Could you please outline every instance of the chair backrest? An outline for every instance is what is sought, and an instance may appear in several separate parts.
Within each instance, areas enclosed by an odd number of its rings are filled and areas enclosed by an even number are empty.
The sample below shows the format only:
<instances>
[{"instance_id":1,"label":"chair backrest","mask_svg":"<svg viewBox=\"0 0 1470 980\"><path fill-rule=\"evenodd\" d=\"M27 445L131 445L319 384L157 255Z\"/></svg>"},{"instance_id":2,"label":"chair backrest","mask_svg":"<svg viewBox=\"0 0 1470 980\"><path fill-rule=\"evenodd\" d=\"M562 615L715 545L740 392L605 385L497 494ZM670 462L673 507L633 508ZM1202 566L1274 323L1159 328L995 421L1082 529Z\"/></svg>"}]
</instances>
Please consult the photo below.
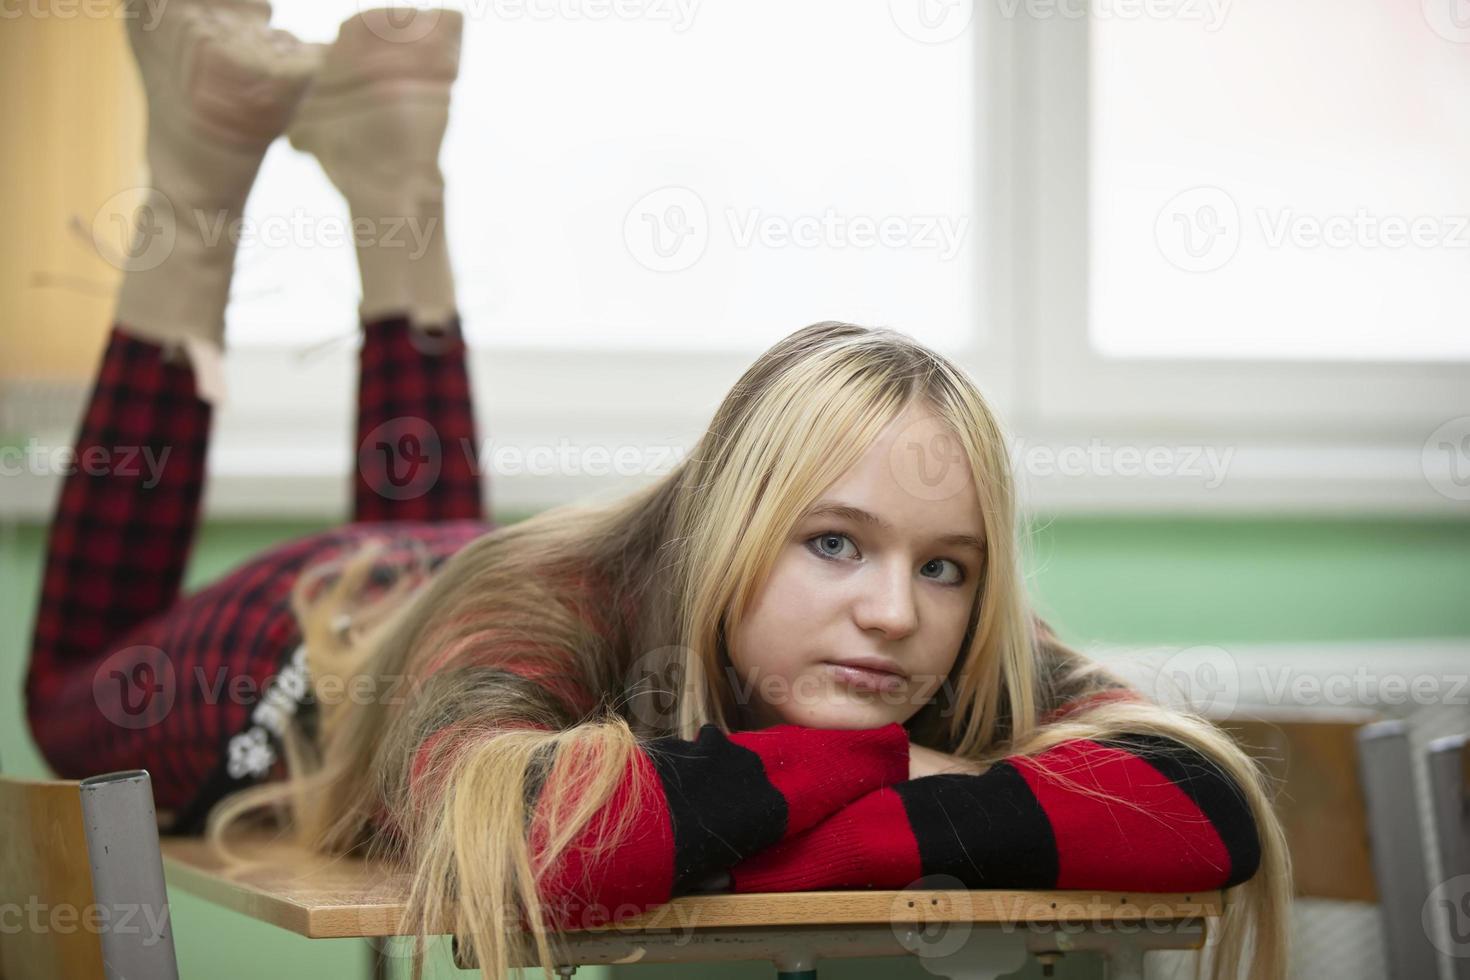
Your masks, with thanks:
<instances>
[{"instance_id":1,"label":"chair backrest","mask_svg":"<svg viewBox=\"0 0 1470 980\"><path fill-rule=\"evenodd\" d=\"M0 944L0 978L52 977L83 978L139 977L178 978L149 776L144 770L99 775L85 780L29 780L0 775L0 905L22 918Z\"/></svg>"},{"instance_id":2,"label":"chair backrest","mask_svg":"<svg viewBox=\"0 0 1470 980\"><path fill-rule=\"evenodd\" d=\"M1470 733L1433 740L1427 747L1427 765L1442 880L1435 889L1434 908L1445 917L1444 925L1455 976L1458 980L1470 980Z\"/></svg>"},{"instance_id":3,"label":"chair backrest","mask_svg":"<svg viewBox=\"0 0 1470 980\"><path fill-rule=\"evenodd\" d=\"M1397 980L1437 977L1439 955L1423 925L1423 913L1429 894L1427 857L1407 722L1395 719L1367 724L1358 733L1360 767L1368 810L1370 838L1384 930L1386 959L1391 976Z\"/></svg>"},{"instance_id":4,"label":"chair backrest","mask_svg":"<svg viewBox=\"0 0 1470 980\"><path fill-rule=\"evenodd\" d=\"M1437 975L1436 952L1422 926L1421 915L1428 892L1427 868L1407 728L1400 720L1383 721L1369 710L1343 709L1332 711L1262 711L1255 720L1215 719L1281 783L1276 808L1283 823L1293 864L1294 890L1301 897L1377 903L1382 920L1385 959L1391 976L1399 980L1419 980Z\"/></svg>"},{"instance_id":5,"label":"chair backrest","mask_svg":"<svg viewBox=\"0 0 1470 980\"><path fill-rule=\"evenodd\" d=\"M1380 898L1374 874L1364 786L1359 774L1357 732L1378 716L1365 712L1340 713L1319 717L1303 711L1247 720L1216 720L1247 753L1259 760L1278 783L1277 812L1283 824L1293 864L1295 894L1299 896L1376 903Z\"/></svg>"}]
</instances>

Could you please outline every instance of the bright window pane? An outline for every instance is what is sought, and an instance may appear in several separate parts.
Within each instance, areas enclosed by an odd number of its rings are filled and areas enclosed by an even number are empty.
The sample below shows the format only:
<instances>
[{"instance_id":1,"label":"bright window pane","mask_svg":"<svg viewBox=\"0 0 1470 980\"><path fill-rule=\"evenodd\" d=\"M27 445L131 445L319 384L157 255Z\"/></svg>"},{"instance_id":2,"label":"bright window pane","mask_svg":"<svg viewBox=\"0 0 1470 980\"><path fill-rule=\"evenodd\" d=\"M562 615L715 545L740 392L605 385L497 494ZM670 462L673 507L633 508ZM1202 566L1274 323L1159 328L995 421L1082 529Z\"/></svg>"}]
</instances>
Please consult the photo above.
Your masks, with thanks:
<instances>
[{"instance_id":1,"label":"bright window pane","mask_svg":"<svg viewBox=\"0 0 1470 980\"><path fill-rule=\"evenodd\" d=\"M1385 3L1375 0L1209 1L1167 4L1100 3L1092 24L1090 331L1097 349L1114 356L1389 360L1470 358L1470 130L1464 119L1470 99L1470 21L1453 18L1455 0ZM1151 7L1174 15L1121 16Z\"/></svg>"},{"instance_id":2,"label":"bright window pane","mask_svg":"<svg viewBox=\"0 0 1470 980\"><path fill-rule=\"evenodd\" d=\"M444 153L451 246L466 329L478 342L505 345L761 348L800 326L829 317L897 327L936 345L958 345L974 338L981 231L972 214L972 25L953 38L918 40L901 30L886 0L603 3L601 20L578 15L579 4L548 0L501 3L467 2L463 56ZM352 331L359 286L350 242L329 247L293 233L288 244L243 247L229 322L232 343L300 342ZM302 213L321 223L346 223L346 208L313 161L278 141L267 159L246 213L257 222ZM337 22L360 7L349 0L277 0L275 23L313 40L330 40Z\"/></svg>"}]
</instances>

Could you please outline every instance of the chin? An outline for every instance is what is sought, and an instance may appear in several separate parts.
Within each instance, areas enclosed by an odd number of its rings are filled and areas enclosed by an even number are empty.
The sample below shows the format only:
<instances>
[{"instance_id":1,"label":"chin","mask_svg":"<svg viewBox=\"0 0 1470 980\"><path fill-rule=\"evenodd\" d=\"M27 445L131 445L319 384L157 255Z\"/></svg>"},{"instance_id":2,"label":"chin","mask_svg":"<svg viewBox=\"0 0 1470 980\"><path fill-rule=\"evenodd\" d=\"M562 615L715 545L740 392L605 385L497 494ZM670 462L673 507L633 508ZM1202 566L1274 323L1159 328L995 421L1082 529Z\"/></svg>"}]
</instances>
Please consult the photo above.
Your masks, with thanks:
<instances>
[{"instance_id":1,"label":"chin","mask_svg":"<svg viewBox=\"0 0 1470 980\"><path fill-rule=\"evenodd\" d=\"M797 717L787 719L787 723L820 729L847 730L875 728L904 720L902 713L895 710L895 706L878 703L866 704L854 701L849 701L797 707L791 714Z\"/></svg>"}]
</instances>

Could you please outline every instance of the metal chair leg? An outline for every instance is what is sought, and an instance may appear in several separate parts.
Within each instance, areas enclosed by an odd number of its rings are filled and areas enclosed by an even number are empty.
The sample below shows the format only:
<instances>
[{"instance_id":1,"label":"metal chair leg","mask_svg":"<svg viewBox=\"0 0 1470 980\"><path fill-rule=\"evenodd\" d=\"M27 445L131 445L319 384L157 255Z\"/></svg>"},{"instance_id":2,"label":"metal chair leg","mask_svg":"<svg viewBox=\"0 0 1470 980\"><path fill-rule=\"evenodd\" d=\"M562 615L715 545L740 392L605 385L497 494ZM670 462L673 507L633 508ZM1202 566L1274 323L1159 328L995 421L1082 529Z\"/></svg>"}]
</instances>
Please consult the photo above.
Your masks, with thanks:
<instances>
[{"instance_id":1,"label":"metal chair leg","mask_svg":"<svg viewBox=\"0 0 1470 980\"><path fill-rule=\"evenodd\" d=\"M1384 931L1385 958L1392 980L1416 980L1437 975L1436 953L1421 924L1421 914L1429 891L1423 838L1419 820L1407 724L1399 719L1364 725L1358 732L1360 772L1365 796L1374 871Z\"/></svg>"},{"instance_id":2,"label":"metal chair leg","mask_svg":"<svg viewBox=\"0 0 1470 980\"><path fill-rule=\"evenodd\" d=\"M106 976L111 980L147 977L159 980L177 980L178 971L150 777L146 770L130 770L94 776L80 781L81 802L93 882L94 897L102 917L100 940Z\"/></svg>"}]
</instances>

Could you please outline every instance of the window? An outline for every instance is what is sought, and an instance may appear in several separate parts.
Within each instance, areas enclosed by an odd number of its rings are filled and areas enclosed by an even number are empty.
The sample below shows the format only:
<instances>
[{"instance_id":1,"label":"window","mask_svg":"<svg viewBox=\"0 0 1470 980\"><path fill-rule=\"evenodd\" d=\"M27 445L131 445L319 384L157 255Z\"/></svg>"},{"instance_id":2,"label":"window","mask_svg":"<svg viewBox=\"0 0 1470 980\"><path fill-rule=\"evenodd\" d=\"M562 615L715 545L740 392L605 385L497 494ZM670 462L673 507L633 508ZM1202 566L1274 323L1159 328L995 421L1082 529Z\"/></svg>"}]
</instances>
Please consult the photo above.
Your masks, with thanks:
<instances>
[{"instance_id":1,"label":"window","mask_svg":"<svg viewBox=\"0 0 1470 980\"><path fill-rule=\"evenodd\" d=\"M1266 0L1058 0L703 3L699 0L466 0L463 58L444 150L451 244L484 439L500 446L638 446L648 460L693 443L726 391L757 353L799 326L828 317L899 328L953 356L969 370L1008 426L1025 501L1038 510L1440 512L1463 507L1470 456L1470 279L1460 273L1469 252L1469 136L1456 121L1470 89L1470 32L1441 0L1400 9L1363 0L1274 4ZM330 338L356 338L358 284L344 204L313 161L280 141L270 151L249 203L228 319L232 401L218 414L209 501L216 513L341 513L347 491L354 367L350 344L314 346ZM522 509L628 487L625 477L491 472L496 507ZM355 0L278 0L275 22L310 40L330 41Z\"/></svg>"},{"instance_id":2,"label":"window","mask_svg":"<svg viewBox=\"0 0 1470 980\"><path fill-rule=\"evenodd\" d=\"M1470 89L1470 61L1415 4L1329 0L1157 5L1162 17L1108 15L1122 5L1100 4L1091 30L1090 339L1108 357L1372 361L1470 360L1470 185L1470 132L1461 124Z\"/></svg>"},{"instance_id":3,"label":"window","mask_svg":"<svg viewBox=\"0 0 1470 980\"><path fill-rule=\"evenodd\" d=\"M757 352L798 327L824 318L891 325L947 350L971 346L980 339L978 261L983 242L974 204L972 47L969 34L937 42L913 36L884 0L714 3L637 0L617 4L563 0L466 0L461 68L443 153L451 246L465 328L472 342L487 347L697 349ZM247 210L246 226L261 229L257 245L244 244L228 323L232 345L292 344L354 332L358 284L344 204L313 161L281 140L270 150ZM330 41L338 21L361 8L354 0L277 3L274 23L310 40ZM264 242L270 224L282 232L296 215L299 229Z\"/></svg>"},{"instance_id":4,"label":"window","mask_svg":"<svg viewBox=\"0 0 1470 980\"><path fill-rule=\"evenodd\" d=\"M1335 236L1341 223L1327 219L1362 208L1385 217L1438 216L1447 236L1470 205L1455 176L1470 159L1470 142L1446 122L1470 81L1461 46L1436 29L1434 17L1370 3L1283 5L1261 1L1068 4L1018 0L1015 30L1023 73L1019 88L1033 93L1015 149L1018 165L1033 164L1019 205L1023 267L1035 272L1024 296L1031 419L1076 441L1095 433L1117 439L1210 442L1237 457L1224 490L1192 503L1213 508L1232 499L1254 508L1439 509L1450 504L1426 476L1434 432L1467 414L1470 346L1464 326L1470 293L1453 271L1470 253L1458 248L1307 247L1314 221ZM1287 209L1287 234L1281 247L1268 247ZM1203 247L1211 228L1226 233Z\"/></svg>"}]
</instances>

